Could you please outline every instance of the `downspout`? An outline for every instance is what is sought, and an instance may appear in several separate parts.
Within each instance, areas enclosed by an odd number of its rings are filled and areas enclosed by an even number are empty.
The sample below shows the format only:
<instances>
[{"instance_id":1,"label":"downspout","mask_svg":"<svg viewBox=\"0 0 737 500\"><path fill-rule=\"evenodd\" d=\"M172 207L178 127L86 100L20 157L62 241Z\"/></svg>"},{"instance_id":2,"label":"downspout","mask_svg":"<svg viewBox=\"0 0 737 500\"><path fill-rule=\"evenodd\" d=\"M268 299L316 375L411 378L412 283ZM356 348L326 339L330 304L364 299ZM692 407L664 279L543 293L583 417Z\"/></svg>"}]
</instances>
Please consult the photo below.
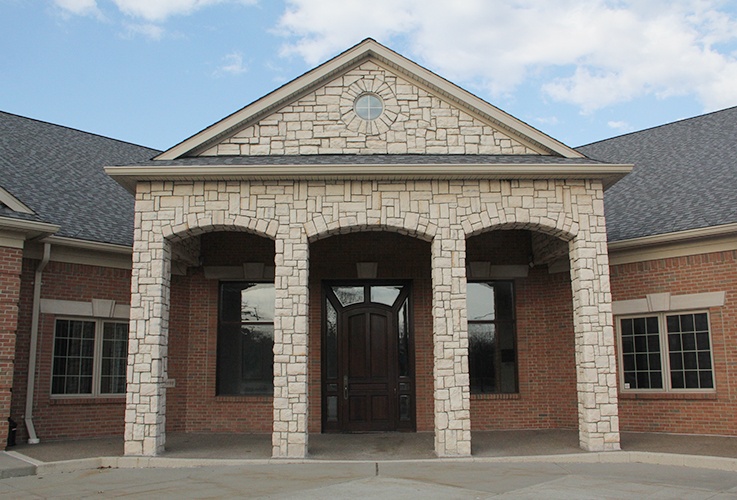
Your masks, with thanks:
<instances>
[{"instance_id":1,"label":"downspout","mask_svg":"<svg viewBox=\"0 0 737 500\"><path fill-rule=\"evenodd\" d=\"M38 340L42 278L42 273L50 259L51 244L45 241L42 259L35 272L34 289L32 307L32 317L30 347L27 384L25 412L24 419L28 434L28 444L38 444L40 441L36 434L35 428L33 422L33 410Z\"/></svg>"}]
</instances>

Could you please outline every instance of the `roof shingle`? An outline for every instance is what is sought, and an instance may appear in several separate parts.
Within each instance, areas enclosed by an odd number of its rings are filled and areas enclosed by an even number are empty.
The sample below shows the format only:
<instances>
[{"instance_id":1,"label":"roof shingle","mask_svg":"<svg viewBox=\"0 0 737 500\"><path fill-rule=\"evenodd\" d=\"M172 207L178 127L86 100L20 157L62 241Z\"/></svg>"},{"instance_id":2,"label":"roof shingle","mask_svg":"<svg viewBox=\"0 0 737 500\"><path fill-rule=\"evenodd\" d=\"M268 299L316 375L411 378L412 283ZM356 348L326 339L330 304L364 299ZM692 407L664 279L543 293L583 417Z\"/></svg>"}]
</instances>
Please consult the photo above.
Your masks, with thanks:
<instances>
[{"instance_id":1,"label":"roof shingle","mask_svg":"<svg viewBox=\"0 0 737 500\"><path fill-rule=\"evenodd\" d=\"M131 163L142 161L158 154L156 150L0 111L0 185L34 211L38 219L62 226L57 235L92 241L132 246L134 199L127 191L105 174L102 167L112 162Z\"/></svg>"}]
</instances>

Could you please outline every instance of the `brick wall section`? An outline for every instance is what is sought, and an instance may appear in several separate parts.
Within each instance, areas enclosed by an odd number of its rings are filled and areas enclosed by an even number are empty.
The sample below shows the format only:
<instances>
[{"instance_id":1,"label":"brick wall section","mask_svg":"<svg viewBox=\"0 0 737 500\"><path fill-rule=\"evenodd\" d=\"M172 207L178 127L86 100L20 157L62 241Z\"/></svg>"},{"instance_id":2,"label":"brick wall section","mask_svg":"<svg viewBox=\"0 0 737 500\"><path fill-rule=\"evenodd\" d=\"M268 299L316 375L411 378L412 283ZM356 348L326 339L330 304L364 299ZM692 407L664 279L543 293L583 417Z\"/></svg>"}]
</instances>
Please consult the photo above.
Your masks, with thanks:
<instances>
[{"instance_id":1,"label":"brick wall section","mask_svg":"<svg viewBox=\"0 0 737 500\"><path fill-rule=\"evenodd\" d=\"M187 276L173 276L171 287L171 319L169 337L169 378L176 380L176 386L167 390L167 430L189 432L272 433L273 398L269 396L217 396L216 387L218 305L219 281L205 278L202 268L191 268ZM241 266L245 262L260 262L266 265L274 265L274 241L247 233L221 232L204 234L196 238L200 243L204 266Z\"/></svg>"},{"instance_id":2,"label":"brick wall section","mask_svg":"<svg viewBox=\"0 0 737 500\"><path fill-rule=\"evenodd\" d=\"M569 273L549 274L546 266L531 268L528 277L514 279L519 394L487 395L471 395L472 430L544 429L553 428L575 429L577 425L576 388L576 372L574 351L572 298ZM468 239L468 261L488 261L493 265L527 265L535 243L547 240L559 241L543 234L529 231L508 230L504 231L490 231Z\"/></svg>"},{"instance_id":3,"label":"brick wall section","mask_svg":"<svg viewBox=\"0 0 737 500\"><path fill-rule=\"evenodd\" d=\"M577 425L576 367L575 366L571 291L568 273L549 274L545 267L532 269L528 277L514 280L517 324L518 394L488 395L471 395L472 430L542 429L575 429Z\"/></svg>"},{"instance_id":4,"label":"brick wall section","mask_svg":"<svg viewBox=\"0 0 737 500\"><path fill-rule=\"evenodd\" d=\"M41 314L39 321L38 354L34 404L34 424L40 440L121 435L123 430L124 397L97 398L81 397L52 398L50 390L51 382L55 315ZM129 304L130 271L126 270L76 264L61 263L52 261L46 267L43 273L42 299L53 299L89 302L93 299L115 300L117 304ZM13 384L12 416L19 422L18 435L20 440L26 439L27 435L22 420L25 410L28 362L30 343L33 287L34 273L39 261L31 259L23 259L23 286L21 298L21 319L18 332L17 359Z\"/></svg>"},{"instance_id":5,"label":"brick wall section","mask_svg":"<svg viewBox=\"0 0 737 500\"><path fill-rule=\"evenodd\" d=\"M0 443L5 443L8 429L7 418L11 416L11 405L14 370L14 363L19 315L19 305L21 289L22 249L6 247L0 247Z\"/></svg>"},{"instance_id":6,"label":"brick wall section","mask_svg":"<svg viewBox=\"0 0 737 500\"><path fill-rule=\"evenodd\" d=\"M371 62L363 64L308 95L238 132L232 137L204 152L204 156L217 155L393 154L538 154L533 150L495 128L387 70ZM377 120L370 122L359 119L353 110L354 98L366 91L381 95L386 110Z\"/></svg>"},{"instance_id":7,"label":"brick wall section","mask_svg":"<svg viewBox=\"0 0 737 500\"><path fill-rule=\"evenodd\" d=\"M716 394L644 395L620 394L621 429L628 431L731 435L737 434L737 370L737 352L734 347L737 343L737 251L727 251L684 257L672 258L612 266L611 272L613 301L644 298L647 294L669 292L673 295L726 291L725 306L709 309L712 347L715 371Z\"/></svg>"}]
</instances>

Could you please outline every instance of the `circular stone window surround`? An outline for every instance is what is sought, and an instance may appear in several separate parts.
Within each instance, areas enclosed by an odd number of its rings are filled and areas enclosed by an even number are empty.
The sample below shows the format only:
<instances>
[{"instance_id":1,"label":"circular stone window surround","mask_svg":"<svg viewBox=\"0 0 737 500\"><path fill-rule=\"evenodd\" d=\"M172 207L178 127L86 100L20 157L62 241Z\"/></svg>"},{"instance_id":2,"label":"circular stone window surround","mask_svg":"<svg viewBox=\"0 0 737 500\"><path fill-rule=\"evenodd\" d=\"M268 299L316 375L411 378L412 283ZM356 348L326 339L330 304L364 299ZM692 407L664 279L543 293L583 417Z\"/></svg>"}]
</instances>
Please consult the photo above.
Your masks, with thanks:
<instances>
[{"instance_id":1,"label":"circular stone window surround","mask_svg":"<svg viewBox=\"0 0 737 500\"><path fill-rule=\"evenodd\" d=\"M358 80L349 85L340 97L340 107L341 119L349 130L368 135L378 135L386 133L397 119L399 115L399 105L395 94L389 84L379 77L366 77ZM375 96L382 102L383 108L376 118L369 120L363 118L356 113L357 100L364 96Z\"/></svg>"}]
</instances>

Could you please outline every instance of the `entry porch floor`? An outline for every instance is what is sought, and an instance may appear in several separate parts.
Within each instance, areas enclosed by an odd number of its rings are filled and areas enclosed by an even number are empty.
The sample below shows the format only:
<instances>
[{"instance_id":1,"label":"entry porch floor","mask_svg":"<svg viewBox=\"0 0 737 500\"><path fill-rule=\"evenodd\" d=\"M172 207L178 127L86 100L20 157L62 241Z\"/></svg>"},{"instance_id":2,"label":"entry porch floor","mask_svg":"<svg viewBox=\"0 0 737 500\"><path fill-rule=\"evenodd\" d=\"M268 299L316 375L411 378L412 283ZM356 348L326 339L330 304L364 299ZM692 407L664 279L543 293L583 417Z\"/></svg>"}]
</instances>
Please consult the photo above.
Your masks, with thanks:
<instances>
[{"instance_id":1,"label":"entry porch floor","mask_svg":"<svg viewBox=\"0 0 737 500\"><path fill-rule=\"evenodd\" d=\"M435 459L432 433L378 433L374 434L313 434L309 436L309 460L366 460L370 461ZM472 433L472 456L477 457L513 457L586 453L578 447L578 432L573 430L540 430L536 431L501 431L485 432L477 431ZM271 435L201 434L167 433L166 452L161 456L170 458L243 459L266 460L271 459ZM620 434L622 451L637 451L737 458L737 437L680 435L649 433L625 433ZM85 458L123 456L123 437L91 439L44 441L36 445L20 444L9 449L41 462L52 462Z\"/></svg>"}]
</instances>

